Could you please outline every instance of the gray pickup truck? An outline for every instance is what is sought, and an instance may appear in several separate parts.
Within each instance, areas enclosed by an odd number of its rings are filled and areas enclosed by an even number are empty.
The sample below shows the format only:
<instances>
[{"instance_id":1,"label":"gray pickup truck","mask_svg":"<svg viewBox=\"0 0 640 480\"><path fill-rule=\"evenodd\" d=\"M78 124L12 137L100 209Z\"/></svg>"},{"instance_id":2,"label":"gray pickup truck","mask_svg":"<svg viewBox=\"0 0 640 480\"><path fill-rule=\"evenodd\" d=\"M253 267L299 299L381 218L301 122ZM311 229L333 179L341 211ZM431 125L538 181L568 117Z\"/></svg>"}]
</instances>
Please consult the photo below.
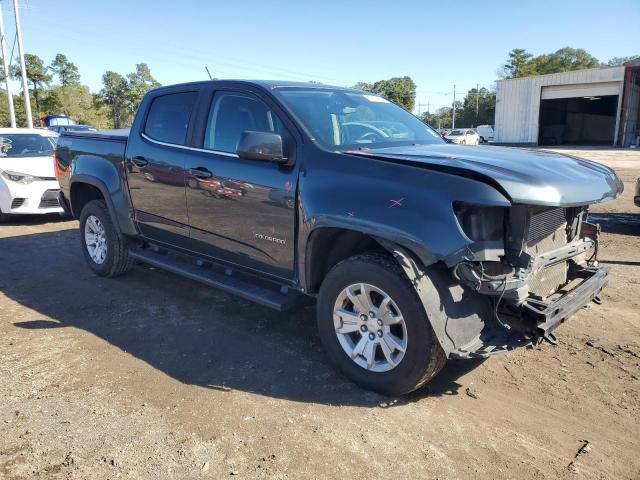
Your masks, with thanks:
<instances>
[{"instance_id":1,"label":"gray pickup truck","mask_svg":"<svg viewBox=\"0 0 640 480\"><path fill-rule=\"evenodd\" d=\"M589 205L617 197L624 187L612 170L597 163L553 153L510 148L447 145L436 132L409 113L381 97L357 90L300 83L252 81L211 81L163 87L147 93L129 131L62 133L55 158L62 206L80 220L82 250L90 269L108 278L125 273L138 260L282 311L295 306L302 294L317 298L317 327L327 355L346 376L366 388L393 395L408 393L433 378L449 358L483 358L543 340L556 341L552 330L597 297L607 282L608 268L596 265L599 228L586 220Z\"/></svg>"}]
</instances>

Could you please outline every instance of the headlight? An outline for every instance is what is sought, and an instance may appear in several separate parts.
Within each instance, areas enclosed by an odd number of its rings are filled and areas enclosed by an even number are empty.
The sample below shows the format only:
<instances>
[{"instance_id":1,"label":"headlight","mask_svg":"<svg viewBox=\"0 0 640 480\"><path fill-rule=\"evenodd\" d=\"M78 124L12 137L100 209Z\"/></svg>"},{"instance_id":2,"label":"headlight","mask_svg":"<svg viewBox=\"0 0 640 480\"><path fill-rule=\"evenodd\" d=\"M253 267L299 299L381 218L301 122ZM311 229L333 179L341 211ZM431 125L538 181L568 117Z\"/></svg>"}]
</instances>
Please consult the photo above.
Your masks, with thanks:
<instances>
[{"instance_id":1,"label":"headlight","mask_svg":"<svg viewBox=\"0 0 640 480\"><path fill-rule=\"evenodd\" d=\"M503 239L505 226L504 227L506 207L481 206L459 202L454 202L454 211L461 228L469 239L476 242L497 241Z\"/></svg>"},{"instance_id":2,"label":"headlight","mask_svg":"<svg viewBox=\"0 0 640 480\"><path fill-rule=\"evenodd\" d=\"M18 183L23 184L29 184L36 180L36 177L26 174L3 170L0 174L1 175L8 180Z\"/></svg>"}]
</instances>

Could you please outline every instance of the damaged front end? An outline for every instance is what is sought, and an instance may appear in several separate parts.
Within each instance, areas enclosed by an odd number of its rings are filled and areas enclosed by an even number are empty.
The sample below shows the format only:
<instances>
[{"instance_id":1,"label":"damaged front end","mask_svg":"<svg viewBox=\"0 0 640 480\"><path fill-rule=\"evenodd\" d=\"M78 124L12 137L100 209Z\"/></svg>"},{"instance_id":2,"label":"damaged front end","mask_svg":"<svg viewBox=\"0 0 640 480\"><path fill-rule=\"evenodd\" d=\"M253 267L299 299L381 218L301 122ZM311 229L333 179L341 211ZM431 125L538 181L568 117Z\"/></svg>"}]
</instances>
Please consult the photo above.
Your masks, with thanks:
<instances>
[{"instance_id":1,"label":"damaged front end","mask_svg":"<svg viewBox=\"0 0 640 480\"><path fill-rule=\"evenodd\" d=\"M484 357L544 339L556 344L556 339L552 332L560 324L591 301L599 302L599 294L608 282L608 267L599 267L597 262L599 225L587 222L587 206L565 208L518 205L507 207L487 207L455 202L454 209L460 227L470 241L466 251L447 261L454 276L460 284L480 295L490 297L493 308L490 318L483 319L482 329L462 344L459 339L449 353L452 358Z\"/></svg>"}]
</instances>

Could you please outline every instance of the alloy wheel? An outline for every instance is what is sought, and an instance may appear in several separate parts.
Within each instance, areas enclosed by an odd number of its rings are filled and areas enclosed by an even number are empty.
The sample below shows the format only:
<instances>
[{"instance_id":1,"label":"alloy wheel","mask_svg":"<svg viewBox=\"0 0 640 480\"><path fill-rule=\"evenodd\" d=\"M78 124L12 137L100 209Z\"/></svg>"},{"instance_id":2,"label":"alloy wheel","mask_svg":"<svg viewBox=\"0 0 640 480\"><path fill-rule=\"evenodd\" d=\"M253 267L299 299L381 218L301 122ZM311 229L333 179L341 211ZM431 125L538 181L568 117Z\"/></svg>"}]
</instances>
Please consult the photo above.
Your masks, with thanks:
<instances>
[{"instance_id":1,"label":"alloy wheel","mask_svg":"<svg viewBox=\"0 0 640 480\"><path fill-rule=\"evenodd\" d=\"M106 233L103 225L99 218L91 214L86 220L84 230L84 237L87 250L92 260L99 265L103 264L106 259L107 253L107 244Z\"/></svg>"},{"instance_id":2,"label":"alloy wheel","mask_svg":"<svg viewBox=\"0 0 640 480\"><path fill-rule=\"evenodd\" d=\"M343 289L338 296L334 306L333 316L335 333L342 348L352 361L364 369L375 372L385 372L393 369L401 362L406 352L408 339L406 323L396 303L386 292L372 285L364 283L350 285Z\"/></svg>"}]
</instances>

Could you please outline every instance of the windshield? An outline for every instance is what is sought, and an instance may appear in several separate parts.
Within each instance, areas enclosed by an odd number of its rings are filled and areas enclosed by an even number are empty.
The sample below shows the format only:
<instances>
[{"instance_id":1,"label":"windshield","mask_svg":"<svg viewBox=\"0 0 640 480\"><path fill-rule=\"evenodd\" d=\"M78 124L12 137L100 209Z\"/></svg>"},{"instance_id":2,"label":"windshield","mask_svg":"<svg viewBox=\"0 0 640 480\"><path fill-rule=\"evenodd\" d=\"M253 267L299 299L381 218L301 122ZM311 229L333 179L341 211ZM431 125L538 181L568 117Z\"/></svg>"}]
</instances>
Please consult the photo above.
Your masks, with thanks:
<instances>
[{"instance_id":1,"label":"windshield","mask_svg":"<svg viewBox=\"0 0 640 480\"><path fill-rule=\"evenodd\" d=\"M454 130L449 133L449 136L459 136L464 135L464 132L461 130Z\"/></svg>"},{"instance_id":2,"label":"windshield","mask_svg":"<svg viewBox=\"0 0 640 480\"><path fill-rule=\"evenodd\" d=\"M290 108L304 125L317 142L328 148L377 148L403 144L426 144L443 143L441 137L427 125L411 114L383 98L376 95L351 91L315 88L293 87L281 87L276 90L285 104Z\"/></svg>"},{"instance_id":3,"label":"windshield","mask_svg":"<svg viewBox=\"0 0 640 480\"><path fill-rule=\"evenodd\" d=\"M35 134L0 134L0 157L9 157L14 158L21 157L52 156L56 142L56 138L52 136L46 136Z\"/></svg>"}]
</instances>

